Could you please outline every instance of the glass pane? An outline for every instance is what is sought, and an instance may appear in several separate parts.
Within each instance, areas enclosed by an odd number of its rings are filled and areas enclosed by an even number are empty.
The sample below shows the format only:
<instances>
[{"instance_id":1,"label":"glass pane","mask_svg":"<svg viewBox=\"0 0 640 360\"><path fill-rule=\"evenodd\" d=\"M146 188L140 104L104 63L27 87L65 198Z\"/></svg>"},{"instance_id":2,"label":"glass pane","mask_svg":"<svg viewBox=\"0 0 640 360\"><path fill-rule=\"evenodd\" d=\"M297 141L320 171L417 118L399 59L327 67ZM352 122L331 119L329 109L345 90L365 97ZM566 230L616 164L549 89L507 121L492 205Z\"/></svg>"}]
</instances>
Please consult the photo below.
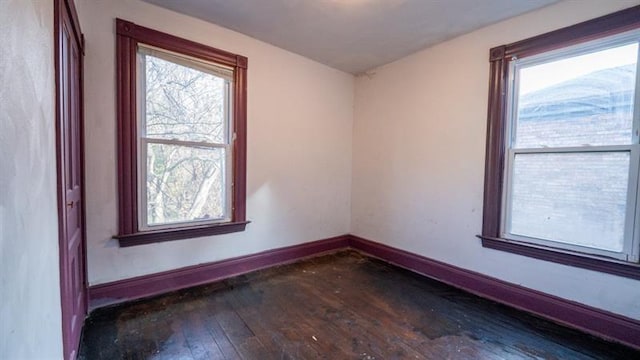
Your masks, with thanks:
<instances>
[{"instance_id":1,"label":"glass pane","mask_svg":"<svg viewBox=\"0 0 640 360\"><path fill-rule=\"evenodd\" d=\"M619 252L623 247L627 191L630 156L628 152L594 152L590 153L517 154L515 158L511 199L511 216L510 230L513 234Z\"/></svg>"},{"instance_id":2,"label":"glass pane","mask_svg":"<svg viewBox=\"0 0 640 360\"><path fill-rule=\"evenodd\" d=\"M145 63L146 72L146 137L156 138L215 143L225 143L225 79L206 72L174 63L149 55L143 55Z\"/></svg>"},{"instance_id":3,"label":"glass pane","mask_svg":"<svg viewBox=\"0 0 640 360\"><path fill-rule=\"evenodd\" d=\"M152 225L190 221L220 219L225 217L225 150L220 148L200 148L152 143L147 145L147 224Z\"/></svg>"},{"instance_id":4,"label":"glass pane","mask_svg":"<svg viewBox=\"0 0 640 360\"><path fill-rule=\"evenodd\" d=\"M630 144L632 140L632 124L638 43L634 43L596 52L549 62L520 69L517 119L514 148L562 147L592 145L611 145Z\"/></svg>"}]
</instances>

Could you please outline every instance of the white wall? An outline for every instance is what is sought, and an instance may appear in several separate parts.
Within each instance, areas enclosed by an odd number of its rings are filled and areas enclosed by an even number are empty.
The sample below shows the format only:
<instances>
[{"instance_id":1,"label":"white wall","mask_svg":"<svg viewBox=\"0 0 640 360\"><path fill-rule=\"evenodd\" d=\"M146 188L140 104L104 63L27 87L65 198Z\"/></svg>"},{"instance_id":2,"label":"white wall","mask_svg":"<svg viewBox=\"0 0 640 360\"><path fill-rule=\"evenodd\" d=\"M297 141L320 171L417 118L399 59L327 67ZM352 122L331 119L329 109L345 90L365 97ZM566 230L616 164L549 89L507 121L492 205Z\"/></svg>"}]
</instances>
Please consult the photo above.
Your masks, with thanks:
<instances>
[{"instance_id":1,"label":"white wall","mask_svg":"<svg viewBox=\"0 0 640 360\"><path fill-rule=\"evenodd\" d=\"M353 77L241 34L135 0L100 1L79 0L77 4L86 39L85 76L88 260L90 285L243 255L347 233L351 233L524 286L636 318L640 318L640 282L482 248L475 235L481 232L481 222L488 78L488 48L512 42L635 5L638 1L570 0L467 34L380 68L356 80L354 100ZM248 217L252 222L243 233L124 248L110 237L117 233L117 202L115 144L115 17L247 56L249 60Z\"/></svg>"},{"instance_id":2,"label":"white wall","mask_svg":"<svg viewBox=\"0 0 640 360\"><path fill-rule=\"evenodd\" d=\"M0 41L3 47L0 58L0 155L0 359L62 359L62 341L58 250L55 149L55 114L53 26L53 1L1 0L0 5Z\"/></svg>"},{"instance_id":3,"label":"white wall","mask_svg":"<svg viewBox=\"0 0 640 360\"><path fill-rule=\"evenodd\" d=\"M635 5L638 1L579 0L567 1L496 24L446 42L372 71L368 76L359 77L356 86L353 152L352 227L353 234L527 287L635 318L640 320L640 282L624 278L532 259L516 255L483 248L475 235L481 232L485 140L489 69L488 54L491 47L513 42Z\"/></svg>"},{"instance_id":4,"label":"white wall","mask_svg":"<svg viewBox=\"0 0 640 360\"><path fill-rule=\"evenodd\" d=\"M348 233L350 228L351 147L352 137L354 80L352 76L232 31L142 2L131 0L105 1L83 0L77 2L79 16L86 38L85 79L86 163L87 216L89 283L95 284L239 256ZM115 68L115 17L246 56L249 60L248 85L248 163L247 216L252 222L245 232L227 235L177 241L119 249L117 242L111 238L117 231Z\"/></svg>"}]
</instances>

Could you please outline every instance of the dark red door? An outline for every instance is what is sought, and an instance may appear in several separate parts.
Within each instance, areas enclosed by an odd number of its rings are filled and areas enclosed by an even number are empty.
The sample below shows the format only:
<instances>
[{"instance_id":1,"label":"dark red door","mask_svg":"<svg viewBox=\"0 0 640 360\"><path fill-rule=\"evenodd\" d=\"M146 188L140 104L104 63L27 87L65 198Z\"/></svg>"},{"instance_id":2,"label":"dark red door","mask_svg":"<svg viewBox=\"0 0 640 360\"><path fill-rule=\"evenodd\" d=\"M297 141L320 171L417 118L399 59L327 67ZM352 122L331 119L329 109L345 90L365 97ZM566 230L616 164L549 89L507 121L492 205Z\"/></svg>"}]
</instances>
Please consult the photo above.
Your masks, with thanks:
<instances>
[{"instance_id":1,"label":"dark red door","mask_svg":"<svg viewBox=\"0 0 640 360\"><path fill-rule=\"evenodd\" d=\"M56 38L57 76L57 141L59 202L60 270L64 356L68 359L75 359L85 314L87 310L85 256L83 165L82 82L82 38L72 0L57 0L56 4L57 34Z\"/></svg>"}]
</instances>

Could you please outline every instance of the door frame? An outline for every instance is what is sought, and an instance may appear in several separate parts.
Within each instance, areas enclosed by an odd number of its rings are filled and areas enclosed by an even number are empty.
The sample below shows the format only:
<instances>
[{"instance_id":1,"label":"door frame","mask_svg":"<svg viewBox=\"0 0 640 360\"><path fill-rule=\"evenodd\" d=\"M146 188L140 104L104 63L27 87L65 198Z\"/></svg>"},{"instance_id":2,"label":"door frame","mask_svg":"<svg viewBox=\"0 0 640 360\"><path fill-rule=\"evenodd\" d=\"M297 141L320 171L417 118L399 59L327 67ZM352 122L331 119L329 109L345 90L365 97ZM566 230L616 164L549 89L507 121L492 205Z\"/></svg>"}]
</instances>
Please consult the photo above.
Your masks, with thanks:
<instances>
[{"instance_id":1,"label":"door frame","mask_svg":"<svg viewBox=\"0 0 640 360\"><path fill-rule=\"evenodd\" d=\"M62 72L60 63L63 14L66 13L71 21L73 35L79 46L79 103L80 108L79 115L79 127L78 131L80 152L81 176L82 185L81 190L82 207L81 212L82 242L81 247L83 283L83 289L85 293L83 307L83 312L86 316L88 305L88 293L86 255L86 221L84 155L84 94L83 90L84 74L84 39L73 0L54 0L54 40L55 92L56 96L55 105L55 122L56 150L58 227L59 249L60 288L62 319L62 331L63 353L64 359L71 359L71 354L77 355L79 344L72 338L71 329L73 298L68 296L67 285L64 279L70 271L68 266L66 246L66 212L64 174L65 170L64 166L63 119L61 119L61 93L60 89Z\"/></svg>"}]
</instances>

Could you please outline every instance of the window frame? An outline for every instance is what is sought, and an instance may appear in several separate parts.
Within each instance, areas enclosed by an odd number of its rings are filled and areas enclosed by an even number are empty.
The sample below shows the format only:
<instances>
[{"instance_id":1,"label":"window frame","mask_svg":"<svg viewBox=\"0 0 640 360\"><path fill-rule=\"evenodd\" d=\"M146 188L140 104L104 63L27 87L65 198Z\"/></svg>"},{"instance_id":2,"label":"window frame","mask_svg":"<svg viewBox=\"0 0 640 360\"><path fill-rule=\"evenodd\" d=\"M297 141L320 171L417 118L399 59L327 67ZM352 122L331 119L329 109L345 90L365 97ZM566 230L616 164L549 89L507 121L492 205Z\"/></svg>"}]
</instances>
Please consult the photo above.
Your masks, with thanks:
<instances>
[{"instance_id":1,"label":"window frame","mask_svg":"<svg viewBox=\"0 0 640 360\"><path fill-rule=\"evenodd\" d=\"M636 279L640 279L640 264L600 256L547 247L541 244L524 243L503 237L505 194L508 189L506 172L509 153L507 145L508 128L510 124L509 88L511 59L515 58L522 59L549 52L563 49L590 41L600 39L640 28L640 5L517 42L492 48L490 52L489 100L488 107L483 209L482 234L478 235L484 247L513 253L534 258ZM637 239L639 226L637 224L634 235ZM640 96L640 92L636 91L636 97Z\"/></svg>"},{"instance_id":2,"label":"window frame","mask_svg":"<svg viewBox=\"0 0 640 360\"><path fill-rule=\"evenodd\" d=\"M118 239L121 247L244 231L247 223L246 216L246 129L247 103L247 69L248 61L246 57L228 52L137 25L126 20L116 19L117 103L118 132L117 143L118 168L119 232L114 237ZM157 48L161 50L233 68L232 104L230 126L234 132L230 138L232 178L231 202L230 221L209 223L194 223L188 226L176 224L151 228L140 226L140 207L144 204L139 194L139 146L140 130L139 111L138 48L139 44Z\"/></svg>"},{"instance_id":3,"label":"window frame","mask_svg":"<svg viewBox=\"0 0 640 360\"><path fill-rule=\"evenodd\" d=\"M521 59L509 61L509 80L507 84L507 101L505 145L506 149L505 168L505 190L503 196L503 210L501 225L501 237L515 241L550 247L557 250L597 256L607 257L633 263L638 263L638 238L634 234L634 223L640 223L636 218L636 212L634 206L628 205L625 214L623 249L619 252L575 244L555 242L556 241L512 233L509 228L512 202L510 200L513 190L513 178L514 164L516 155L537 154L576 154L599 153L629 153L629 162L626 200L626 204L637 204L638 176L638 162L640 158L640 147L638 133L632 129L638 129L640 97L636 96L634 100L634 113L632 117L631 141L627 144L589 145L585 146L574 145L527 148L517 148L513 146L517 129L517 120L519 89L519 69L596 52L631 44L640 44L640 28L630 31L600 39L534 55ZM637 67L640 66L639 52L636 51ZM640 75L640 71L636 71L636 87Z\"/></svg>"}]
</instances>

